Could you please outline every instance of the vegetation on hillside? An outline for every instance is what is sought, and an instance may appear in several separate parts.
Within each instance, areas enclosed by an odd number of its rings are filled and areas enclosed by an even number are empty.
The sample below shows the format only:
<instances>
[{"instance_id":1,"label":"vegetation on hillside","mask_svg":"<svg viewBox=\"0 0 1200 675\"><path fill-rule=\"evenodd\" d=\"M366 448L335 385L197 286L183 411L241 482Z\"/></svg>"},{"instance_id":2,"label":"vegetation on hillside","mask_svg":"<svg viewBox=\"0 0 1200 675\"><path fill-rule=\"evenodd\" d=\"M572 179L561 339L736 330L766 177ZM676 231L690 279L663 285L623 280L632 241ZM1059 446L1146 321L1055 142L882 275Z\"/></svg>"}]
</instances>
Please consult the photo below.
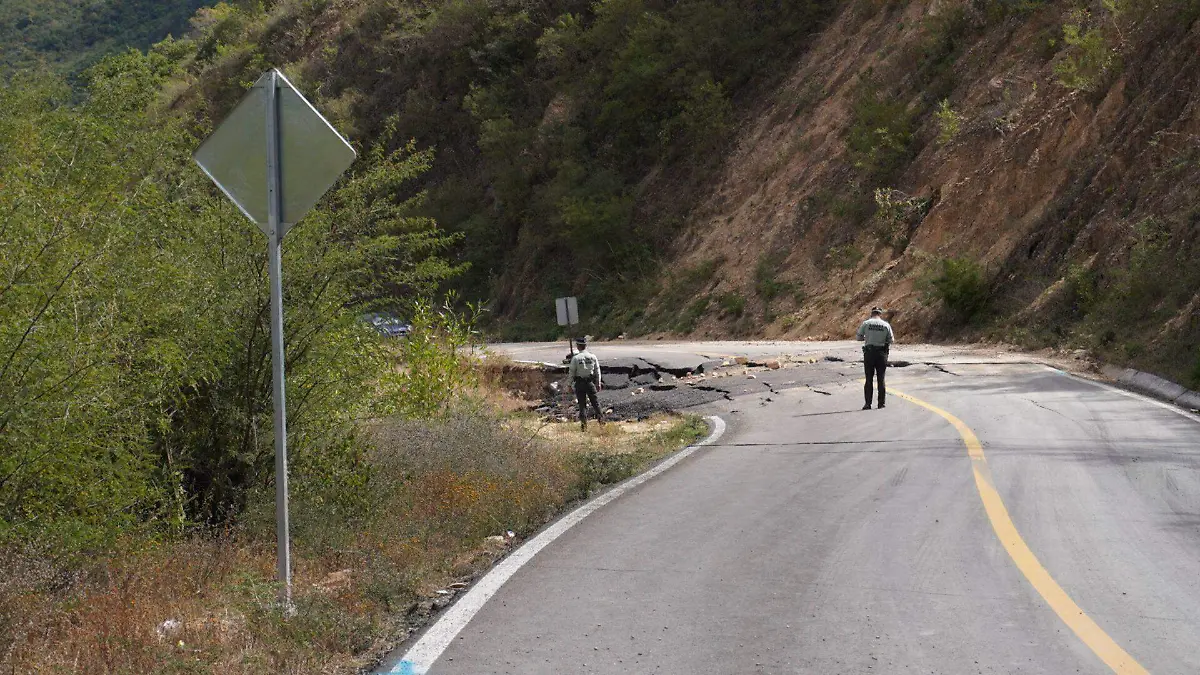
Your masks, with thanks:
<instances>
[{"instance_id":1,"label":"vegetation on hillside","mask_svg":"<svg viewBox=\"0 0 1200 675\"><path fill-rule=\"evenodd\" d=\"M135 526L180 528L191 522L220 523L242 510L251 491L271 483L270 388L265 259L261 234L216 193L189 161L197 139L177 120L151 113L160 88L175 66L170 55L156 52L115 57L89 71L86 102L71 106L65 84L32 78L0 91L0 240L0 542L34 537L63 555L92 549ZM291 408L297 471L335 480L350 476L358 459L351 421L390 396L372 385L391 357L354 318L355 309L386 293L426 294L456 271L436 255L453 242L429 221L398 215L392 191L425 170L427 155L402 152L373 154L371 167L355 174L286 241L285 258Z\"/></svg>"},{"instance_id":2,"label":"vegetation on hillside","mask_svg":"<svg viewBox=\"0 0 1200 675\"><path fill-rule=\"evenodd\" d=\"M241 86L267 65L284 66L297 81L307 83L358 137L375 138L393 129L392 148L415 138L416 147L436 153L424 185L430 194L420 211L464 238L454 254L470 268L455 284L464 297L489 299L504 331L525 337L549 336L556 328L546 310L556 295L578 294L594 328L615 331L634 319L638 301L614 302L616 297L646 299L656 288L654 277L703 177L716 165L737 121L735 105L805 44L834 2L756 3L739 0L631 0L526 2L457 0L425 4L368 0L349 2L279 0L273 3L222 3L197 15L186 78L172 90L179 104L202 115L220 113L236 99Z\"/></svg>"},{"instance_id":3,"label":"vegetation on hillside","mask_svg":"<svg viewBox=\"0 0 1200 675\"><path fill-rule=\"evenodd\" d=\"M431 586L479 571L515 536L528 533L597 484L619 480L699 432L695 419L668 423L628 438L615 428L581 454L570 440L545 441L525 420L507 419L484 397L476 364L464 356L477 339L478 307L439 297L438 289L464 269L444 256L461 239L417 214L424 195L412 187L429 168L433 154L383 135L284 243L291 501L298 614L290 618L275 601L272 415L265 243L260 231L211 186L189 158L208 126L162 107L162 90L195 51L173 40L145 53L129 51L87 70L82 98L60 77L24 74L0 91L0 401L0 669L18 672L216 672L235 664L243 672L350 672L373 658L401 629L395 617L414 611ZM386 342L356 317L377 307L403 311L414 331L401 343ZM501 535L501 548L483 546L490 535Z\"/></svg>"},{"instance_id":4,"label":"vegetation on hillside","mask_svg":"<svg viewBox=\"0 0 1200 675\"><path fill-rule=\"evenodd\" d=\"M106 56L131 47L145 49L171 34L180 35L187 31L189 19L208 0L5 0L0 6L0 74L17 70L38 69L48 66L61 72L73 74Z\"/></svg>"}]
</instances>

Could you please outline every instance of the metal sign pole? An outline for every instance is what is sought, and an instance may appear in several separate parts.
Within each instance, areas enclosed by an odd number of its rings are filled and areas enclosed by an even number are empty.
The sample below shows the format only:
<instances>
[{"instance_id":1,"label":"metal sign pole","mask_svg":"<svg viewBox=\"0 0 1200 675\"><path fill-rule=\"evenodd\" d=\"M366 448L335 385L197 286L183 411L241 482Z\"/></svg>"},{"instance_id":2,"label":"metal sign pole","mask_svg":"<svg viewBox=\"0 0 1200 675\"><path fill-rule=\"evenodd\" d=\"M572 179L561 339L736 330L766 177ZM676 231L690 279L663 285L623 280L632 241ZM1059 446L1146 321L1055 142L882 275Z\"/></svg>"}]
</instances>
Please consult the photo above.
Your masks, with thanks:
<instances>
[{"instance_id":1,"label":"metal sign pole","mask_svg":"<svg viewBox=\"0 0 1200 675\"><path fill-rule=\"evenodd\" d=\"M267 90L267 171L268 193L268 261L271 313L272 367L274 418L277 542L277 578L280 585L280 600L287 612L292 608L287 467L287 450L283 313L281 245L284 232L281 220L281 161L280 152L278 74L272 70Z\"/></svg>"}]
</instances>

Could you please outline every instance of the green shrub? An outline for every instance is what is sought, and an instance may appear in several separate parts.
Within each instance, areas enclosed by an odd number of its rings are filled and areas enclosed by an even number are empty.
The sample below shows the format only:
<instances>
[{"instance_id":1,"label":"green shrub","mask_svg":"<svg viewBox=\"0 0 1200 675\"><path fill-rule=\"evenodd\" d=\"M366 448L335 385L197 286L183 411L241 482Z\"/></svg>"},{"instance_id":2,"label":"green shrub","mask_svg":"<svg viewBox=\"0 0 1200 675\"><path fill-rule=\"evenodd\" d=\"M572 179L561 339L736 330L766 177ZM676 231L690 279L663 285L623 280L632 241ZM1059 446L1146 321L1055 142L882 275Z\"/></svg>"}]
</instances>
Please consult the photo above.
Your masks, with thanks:
<instances>
[{"instance_id":1,"label":"green shrub","mask_svg":"<svg viewBox=\"0 0 1200 675\"><path fill-rule=\"evenodd\" d=\"M723 316L736 318L742 316L745 310L746 300L742 295L733 292L723 294L718 297L717 301Z\"/></svg>"},{"instance_id":2,"label":"green shrub","mask_svg":"<svg viewBox=\"0 0 1200 675\"><path fill-rule=\"evenodd\" d=\"M951 107L948 99L943 99L938 106L935 116L939 131L937 141L941 145L945 145L951 142L960 133L963 120L963 116Z\"/></svg>"},{"instance_id":3,"label":"green shrub","mask_svg":"<svg viewBox=\"0 0 1200 675\"><path fill-rule=\"evenodd\" d=\"M1189 385L1192 390L1200 390L1200 350L1198 350L1189 375L1190 379Z\"/></svg>"},{"instance_id":4,"label":"green shrub","mask_svg":"<svg viewBox=\"0 0 1200 675\"><path fill-rule=\"evenodd\" d=\"M776 298L793 290L795 285L793 282L781 281L776 278L787 256L785 251L765 253L756 264L754 281L756 294L768 303Z\"/></svg>"},{"instance_id":5,"label":"green shrub","mask_svg":"<svg viewBox=\"0 0 1200 675\"><path fill-rule=\"evenodd\" d=\"M689 303L675 324L674 330L681 333L689 333L695 330L699 321L706 312L711 301L710 295L704 295Z\"/></svg>"},{"instance_id":6,"label":"green shrub","mask_svg":"<svg viewBox=\"0 0 1200 675\"><path fill-rule=\"evenodd\" d=\"M864 254L858 247L851 243L831 248L825 257L826 261L835 268L842 269L851 269L856 267L863 258Z\"/></svg>"},{"instance_id":7,"label":"green shrub","mask_svg":"<svg viewBox=\"0 0 1200 675\"><path fill-rule=\"evenodd\" d=\"M869 182L876 184L885 182L899 171L911 157L914 126L913 115L905 102L884 95L876 84L869 82L862 86L853 104L851 125L848 133L847 144L853 164Z\"/></svg>"},{"instance_id":8,"label":"green shrub","mask_svg":"<svg viewBox=\"0 0 1200 675\"><path fill-rule=\"evenodd\" d=\"M1069 88L1085 91L1096 91L1116 62L1116 53L1110 44L1103 30L1099 27L1086 28L1082 25L1090 18L1086 12L1077 12L1074 17L1075 22L1063 25L1063 40L1069 49L1063 59L1054 65L1054 71L1060 83Z\"/></svg>"},{"instance_id":9,"label":"green shrub","mask_svg":"<svg viewBox=\"0 0 1200 675\"><path fill-rule=\"evenodd\" d=\"M62 555L104 550L122 537L178 531L195 523L220 524L236 520L255 491L273 484L272 403L264 239L218 192L190 160L196 141L181 119L147 114L165 80L178 68L165 51L145 55L130 51L90 69L85 97L75 104L62 81L29 78L0 89L0 213L6 214L0 277L10 281L0 291L0 545L27 539L50 540ZM430 154L399 152L370 151L351 174L289 235L284 252L290 447L297 494L326 485L352 485L360 456L353 425L373 406L382 374L396 369L396 359L381 339L354 318L386 295L411 297L430 292L456 269L437 254L453 243L429 220L405 215L412 202L395 200L396 187L425 170Z\"/></svg>"},{"instance_id":10,"label":"green shrub","mask_svg":"<svg viewBox=\"0 0 1200 675\"><path fill-rule=\"evenodd\" d=\"M907 246L911 227L919 223L929 209L931 202L929 198L911 197L901 191L891 188L877 188L874 193L876 206L875 218L881 239L892 246Z\"/></svg>"},{"instance_id":11,"label":"green shrub","mask_svg":"<svg viewBox=\"0 0 1200 675\"><path fill-rule=\"evenodd\" d=\"M961 319L968 320L977 315L986 305L988 298L988 289L982 266L972 260L965 258L952 259L948 258L942 261L939 274L931 280L931 284L937 296L944 304L946 308Z\"/></svg>"},{"instance_id":12,"label":"green shrub","mask_svg":"<svg viewBox=\"0 0 1200 675\"><path fill-rule=\"evenodd\" d=\"M1064 280L1064 290L1074 312L1080 315L1087 315L1094 307L1098 298L1098 275L1095 270L1090 267L1082 265L1070 265Z\"/></svg>"}]
</instances>

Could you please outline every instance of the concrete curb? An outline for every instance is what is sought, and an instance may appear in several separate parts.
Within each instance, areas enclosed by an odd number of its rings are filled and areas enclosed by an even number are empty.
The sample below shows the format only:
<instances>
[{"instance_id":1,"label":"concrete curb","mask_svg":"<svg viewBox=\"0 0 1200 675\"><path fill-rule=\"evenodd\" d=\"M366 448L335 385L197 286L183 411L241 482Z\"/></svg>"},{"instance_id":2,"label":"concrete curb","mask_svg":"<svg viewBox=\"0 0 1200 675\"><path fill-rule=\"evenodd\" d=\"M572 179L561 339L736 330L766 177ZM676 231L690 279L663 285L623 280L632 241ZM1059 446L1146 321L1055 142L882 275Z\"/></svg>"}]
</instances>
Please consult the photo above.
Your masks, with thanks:
<instances>
[{"instance_id":1,"label":"concrete curb","mask_svg":"<svg viewBox=\"0 0 1200 675\"><path fill-rule=\"evenodd\" d=\"M1162 400L1172 403L1180 407L1193 411L1200 409L1200 392L1191 391L1178 384L1152 374L1132 369L1106 365L1101 368L1102 374L1116 383L1128 389Z\"/></svg>"}]
</instances>

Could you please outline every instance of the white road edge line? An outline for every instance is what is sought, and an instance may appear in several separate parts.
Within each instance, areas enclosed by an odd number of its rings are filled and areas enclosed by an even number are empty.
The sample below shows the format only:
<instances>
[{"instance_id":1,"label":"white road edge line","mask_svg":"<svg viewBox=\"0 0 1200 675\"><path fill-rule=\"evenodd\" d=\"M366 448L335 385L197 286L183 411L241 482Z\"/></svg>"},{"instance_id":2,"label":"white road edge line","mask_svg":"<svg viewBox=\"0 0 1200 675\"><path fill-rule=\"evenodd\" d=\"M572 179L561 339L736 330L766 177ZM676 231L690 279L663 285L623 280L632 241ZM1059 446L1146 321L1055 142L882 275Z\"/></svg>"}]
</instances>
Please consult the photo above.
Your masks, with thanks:
<instances>
[{"instance_id":1,"label":"white road edge line","mask_svg":"<svg viewBox=\"0 0 1200 675\"><path fill-rule=\"evenodd\" d=\"M706 416L713 428L705 439L680 451L644 473L628 479L577 508L528 541L499 563L443 614L405 654L398 664L384 675L425 675L458 634L493 595L523 566L545 547L589 515L634 488L663 473L701 448L716 442L726 431L726 423L719 416Z\"/></svg>"},{"instance_id":2,"label":"white road edge line","mask_svg":"<svg viewBox=\"0 0 1200 675\"><path fill-rule=\"evenodd\" d=\"M1095 385L1102 388L1110 390L1125 397L1135 399L1168 410L1195 422L1200 423L1200 416L1173 404L1138 393L1130 391L1108 383L1076 375L1047 364L1041 364L1045 368L1061 375L1083 382Z\"/></svg>"}]
</instances>

